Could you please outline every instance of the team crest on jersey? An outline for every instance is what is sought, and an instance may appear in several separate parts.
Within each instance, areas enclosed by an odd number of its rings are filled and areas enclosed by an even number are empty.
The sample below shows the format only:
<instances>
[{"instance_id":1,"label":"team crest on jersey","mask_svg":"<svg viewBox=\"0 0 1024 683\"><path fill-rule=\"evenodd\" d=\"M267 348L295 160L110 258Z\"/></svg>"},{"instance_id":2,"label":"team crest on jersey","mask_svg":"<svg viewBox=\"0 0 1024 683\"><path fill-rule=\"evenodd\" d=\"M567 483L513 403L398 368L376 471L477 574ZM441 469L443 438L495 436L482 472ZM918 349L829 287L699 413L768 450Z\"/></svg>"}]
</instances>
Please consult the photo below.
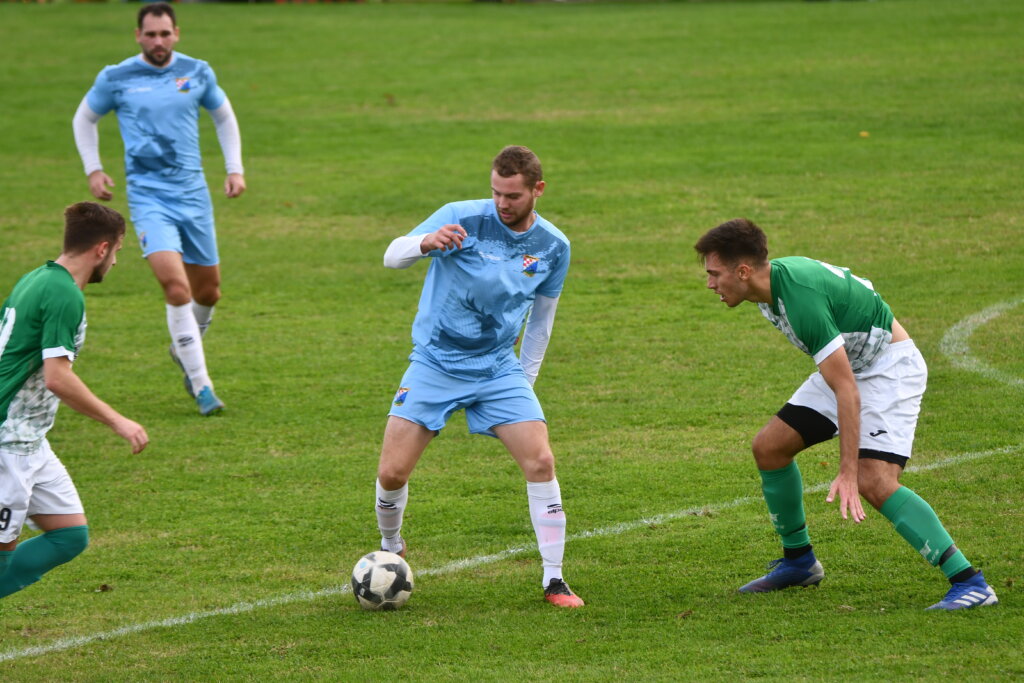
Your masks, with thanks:
<instances>
[{"instance_id":1,"label":"team crest on jersey","mask_svg":"<svg viewBox=\"0 0 1024 683\"><path fill-rule=\"evenodd\" d=\"M180 92L186 93L190 91L191 87L190 78L186 77L181 78L176 78L175 81L177 89Z\"/></svg>"},{"instance_id":2,"label":"team crest on jersey","mask_svg":"<svg viewBox=\"0 0 1024 683\"><path fill-rule=\"evenodd\" d=\"M523 273L529 277L533 277L538 271L539 259L529 255L524 255L523 260Z\"/></svg>"},{"instance_id":3,"label":"team crest on jersey","mask_svg":"<svg viewBox=\"0 0 1024 683\"><path fill-rule=\"evenodd\" d=\"M409 387L400 387L396 392L393 404L396 406L400 406L403 405L407 397L409 391Z\"/></svg>"},{"instance_id":4,"label":"team crest on jersey","mask_svg":"<svg viewBox=\"0 0 1024 683\"><path fill-rule=\"evenodd\" d=\"M140 246L144 249L146 248L147 244L147 236L145 232L141 232L139 235Z\"/></svg>"}]
</instances>

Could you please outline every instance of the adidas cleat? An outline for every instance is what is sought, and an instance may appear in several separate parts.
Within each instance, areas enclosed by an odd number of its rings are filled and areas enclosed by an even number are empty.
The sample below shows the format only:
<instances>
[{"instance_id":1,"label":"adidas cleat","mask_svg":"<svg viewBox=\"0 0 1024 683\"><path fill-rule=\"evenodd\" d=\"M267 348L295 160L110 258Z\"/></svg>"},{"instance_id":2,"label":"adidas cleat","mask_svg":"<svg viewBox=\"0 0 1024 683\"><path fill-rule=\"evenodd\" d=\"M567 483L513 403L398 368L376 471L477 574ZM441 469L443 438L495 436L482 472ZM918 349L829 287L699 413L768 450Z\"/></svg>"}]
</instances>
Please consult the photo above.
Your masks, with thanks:
<instances>
[{"instance_id":1,"label":"adidas cleat","mask_svg":"<svg viewBox=\"0 0 1024 683\"><path fill-rule=\"evenodd\" d=\"M225 408L224 404L213 392L211 386L204 386L198 393L195 398L200 414L204 416L209 416L220 412Z\"/></svg>"},{"instance_id":2,"label":"adidas cleat","mask_svg":"<svg viewBox=\"0 0 1024 683\"><path fill-rule=\"evenodd\" d=\"M175 350L173 343L169 346L169 352L172 360L178 365L184 375L184 388L191 398L196 398L191 381L180 359Z\"/></svg>"},{"instance_id":3,"label":"adidas cleat","mask_svg":"<svg viewBox=\"0 0 1024 683\"><path fill-rule=\"evenodd\" d=\"M816 559L812 551L802 557L794 560L783 558L776 559L768 565L769 573L738 588L740 593L755 593L776 591L795 586L805 587L818 585L824 577L824 571L822 565Z\"/></svg>"},{"instance_id":4,"label":"adidas cleat","mask_svg":"<svg viewBox=\"0 0 1024 683\"><path fill-rule=\"evenodd\" d=\"M954 610L999 604L994 590L987 584L981 571L966 581L954 583L950 589L941 601L925 609L928 610Z\"/></svg>"},{"instance_id":5,"label":"adidas cleat","mask_svg":"<svg viewBox=\"0 0 1024 683\"><path fill-rule=\"evenodd\" d=\"M584 606L584 601L572 592L568 585L561 578L553 578L545 589L544 594L545 600L558 607L575 608Z\"/></svg>"}]
</instances>

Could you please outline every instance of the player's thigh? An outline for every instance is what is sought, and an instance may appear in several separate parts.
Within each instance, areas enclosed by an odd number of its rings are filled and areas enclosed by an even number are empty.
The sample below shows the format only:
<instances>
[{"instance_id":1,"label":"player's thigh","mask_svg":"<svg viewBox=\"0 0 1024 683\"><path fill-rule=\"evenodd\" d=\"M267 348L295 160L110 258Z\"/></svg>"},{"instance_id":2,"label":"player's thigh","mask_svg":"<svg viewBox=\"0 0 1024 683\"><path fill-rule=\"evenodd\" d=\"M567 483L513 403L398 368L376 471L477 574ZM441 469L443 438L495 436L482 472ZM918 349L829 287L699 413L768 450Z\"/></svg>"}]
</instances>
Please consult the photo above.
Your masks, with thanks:
<instances>
[{"instance_id":1,"label":"player's thigh","mask_svg":"<svg viewBox=\"0 0 1024 683\"><path fill-rule=\"evenodd\" d=\"M531 420L493 426L493 430L520 467L527 481L536 482L550 481L554 476L554 457L550 446L547 425L544 421Z\"/></svg>"},{"instance_id":2,"label":"player's thigh","mask_svg":"<svg viewBox=\"0 0 1024 683\"><path fill-rule=\"evenodd\" d=\"M378 477L386 490L393 490L399 488L406 483L422 454L436 433L419 424L400 417L389 416L386 427L378 467Z\"/></svg>"}]
</instances>

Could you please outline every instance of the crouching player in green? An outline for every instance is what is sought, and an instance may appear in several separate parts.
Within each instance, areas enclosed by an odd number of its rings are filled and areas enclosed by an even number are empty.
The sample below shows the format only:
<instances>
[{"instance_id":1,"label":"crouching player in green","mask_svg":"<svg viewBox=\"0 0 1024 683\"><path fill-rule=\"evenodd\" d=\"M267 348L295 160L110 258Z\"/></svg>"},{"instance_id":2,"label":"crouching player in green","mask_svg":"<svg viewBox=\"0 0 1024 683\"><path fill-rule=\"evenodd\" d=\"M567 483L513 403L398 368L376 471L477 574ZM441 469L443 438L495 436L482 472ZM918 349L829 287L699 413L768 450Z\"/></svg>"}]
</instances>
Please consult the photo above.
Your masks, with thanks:
<instances>
[{"instance_id":1,"label":"crouching player in green","mask_svg":"<svg viewBox=\"0 0 1024 683\"><path fill-rule=\"evenodd\" d=\"M812 356L819 367L759 432L752 443L772 524L781 538L784 556L769 565L769 573L739 588L742 593L767 592L794 586L817 585L825 575L813 552L805 520L801 474L794 459L801 450L840 435L840 465L826 500L831 503L838 495L841 515L858 523L865 518L861 495L893 524L897 532L932 565L940 568L952 585L943 599L928 609L954 610L998 603L993 590L959 550L929 504L898 480L910 457L921 400L926 387L927 367L918 349L869 281L856 277L849 270L804 257L769 259L765 232L747 219L733 219L705 233L695 245L708 273L707 285L731 308L745 301L757 303L763 315L799 349Z\"/></svg>"},{"instance_id":2,"label":"crouching player in green","mask_svg":"<svg viewBox=\"0 0 1024 683\"><path fill-rule=\"evenodd\" d=\"M130 444L134 454L146 447L149 439L142 425L125 418L93 394L71 368L84 340L86 324L83 290L90 283L99 283L114 264L125 233L125 221L118 212L90 202L83 202L66 208L64 247L60 256L22 277L0 309L0 511L0 599L38 581L43 574L79 555L89 543L87 521L75 486L46 439L61 400L80 413L104 423ZM44 532L18 545L17 540L27 517Z\"/></svg>"}]
</instances>

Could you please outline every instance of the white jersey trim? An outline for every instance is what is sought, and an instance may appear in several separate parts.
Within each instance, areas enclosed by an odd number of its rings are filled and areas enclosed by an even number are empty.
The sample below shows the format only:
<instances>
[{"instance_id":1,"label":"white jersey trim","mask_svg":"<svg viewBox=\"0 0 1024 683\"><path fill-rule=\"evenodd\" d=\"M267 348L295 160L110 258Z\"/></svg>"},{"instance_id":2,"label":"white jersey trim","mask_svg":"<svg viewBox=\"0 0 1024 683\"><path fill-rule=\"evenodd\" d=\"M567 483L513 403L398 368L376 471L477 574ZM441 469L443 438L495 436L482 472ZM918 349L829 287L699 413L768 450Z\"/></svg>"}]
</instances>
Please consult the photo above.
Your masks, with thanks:
<instances>
[{"instance_id":1,"label":"white jersey trim","mask_svg":"<svg viewBox=\"0 0 1024 683\"><path fill-rule=\"evenodd\" d=\"M820 365L824 360L841 347L843 347L845 342L844 337L840 334L833 339L824 347L815 354L813 356L815 363Z\"/></svg>"},{"instance_id":2,"label":"white jersey trim","mask_svg":"<svg viewBox=\"0 0 1024 683\"><path fill-rule=\"evenodd\" d=\"M76 357L76 353L63 347L55 347L42 350L42 358L45 360L50 358L67 357L73 361Z\"/></svg>"}]
</instances>

